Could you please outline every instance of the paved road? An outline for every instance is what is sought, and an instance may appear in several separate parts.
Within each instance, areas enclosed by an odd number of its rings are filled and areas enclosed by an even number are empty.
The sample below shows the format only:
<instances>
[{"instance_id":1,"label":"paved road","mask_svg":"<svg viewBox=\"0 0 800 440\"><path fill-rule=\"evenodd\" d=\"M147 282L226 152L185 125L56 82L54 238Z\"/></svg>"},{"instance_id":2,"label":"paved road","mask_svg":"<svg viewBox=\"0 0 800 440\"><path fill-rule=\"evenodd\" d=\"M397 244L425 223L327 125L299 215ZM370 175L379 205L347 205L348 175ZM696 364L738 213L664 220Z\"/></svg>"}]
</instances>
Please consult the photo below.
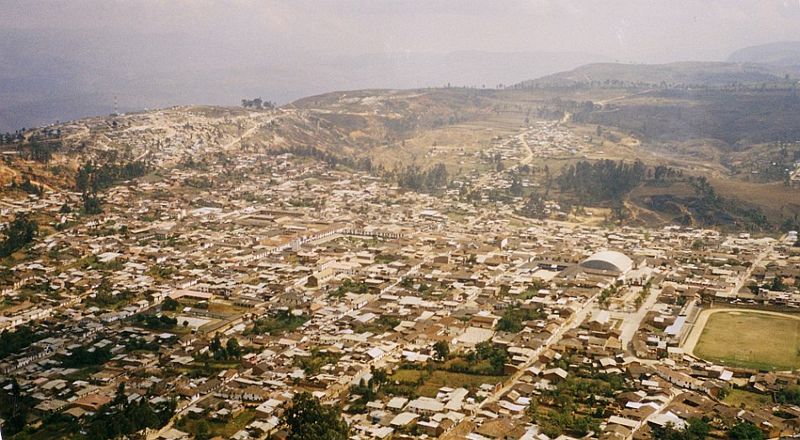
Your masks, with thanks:
<instances>
[{"instance_id":1,"label":"paved road","mask_svg":"<svg viewBox=\"0 0 800 440\"><path fill-rule=\"evenodd\" d=\"M623 347L627 347L640 327L642 322L646 315L652 308L655 304L661 292L661 288L651 288L651 291L640 308L635 313L628 315L627 319L624 320L620 339L622 343Z\"/></svg>"}]
</instances>

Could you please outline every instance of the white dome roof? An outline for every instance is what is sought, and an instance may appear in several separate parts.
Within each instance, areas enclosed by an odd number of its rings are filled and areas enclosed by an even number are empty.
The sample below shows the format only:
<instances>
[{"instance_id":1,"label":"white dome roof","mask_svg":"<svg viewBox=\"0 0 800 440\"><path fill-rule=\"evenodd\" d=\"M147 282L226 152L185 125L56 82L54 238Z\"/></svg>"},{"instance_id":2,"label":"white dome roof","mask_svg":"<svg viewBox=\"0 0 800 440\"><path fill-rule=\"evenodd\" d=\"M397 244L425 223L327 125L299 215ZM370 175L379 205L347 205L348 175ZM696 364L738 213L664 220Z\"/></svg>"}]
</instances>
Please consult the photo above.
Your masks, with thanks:
<instances>
[{"instance_id":1,"label":"white dome roof","mask_svg":"<svg viewBox=\"0 0 800 440\"><path fill-rule=\"evenodd\" d=\"M621 273L625 273L631 270L633 266L633 261L627 256L620 252L607 250L598 252L589 257L579 264L585 268L618 272Z\"/></svg>"}]
</instances>

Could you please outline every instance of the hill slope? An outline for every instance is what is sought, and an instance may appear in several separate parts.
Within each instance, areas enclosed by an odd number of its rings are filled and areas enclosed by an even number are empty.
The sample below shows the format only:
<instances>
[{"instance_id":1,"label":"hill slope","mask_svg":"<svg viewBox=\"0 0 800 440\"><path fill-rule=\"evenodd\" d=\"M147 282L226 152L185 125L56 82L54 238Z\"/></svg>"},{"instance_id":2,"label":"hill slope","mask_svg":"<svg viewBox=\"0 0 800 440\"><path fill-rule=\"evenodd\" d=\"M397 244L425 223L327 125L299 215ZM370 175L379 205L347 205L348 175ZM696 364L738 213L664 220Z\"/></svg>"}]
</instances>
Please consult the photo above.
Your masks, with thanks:
<instances>
[{"instance_id":1,"label":"hill slope","mask_svg":"<svg viewBox=\"0 0 800 440\"><path fill-rule=\"evenodd\" d=\"M726 61L736 63L755 63L768 64L778 66L800 66L800 42L795 41L793 42L779 42L760 45L743 48L733 52Z\"/></svg>"},{"instance_id":2,"label":"hill slope","mask_svg":"<svg viewBox=\"0 0 800 440\"><path fill-rule=\"evenodd\" d=\"M734 83L760 83L777 81L783 79L784 71L770 66L751 64L712 62L680 62L667 64L630 64L604 63L588 64L569 71L546 76L518 84L516 87L557 86L572 86L578 84L596 84L611 83L667 85L722 86Z\"/></svg>"}]
</instances>

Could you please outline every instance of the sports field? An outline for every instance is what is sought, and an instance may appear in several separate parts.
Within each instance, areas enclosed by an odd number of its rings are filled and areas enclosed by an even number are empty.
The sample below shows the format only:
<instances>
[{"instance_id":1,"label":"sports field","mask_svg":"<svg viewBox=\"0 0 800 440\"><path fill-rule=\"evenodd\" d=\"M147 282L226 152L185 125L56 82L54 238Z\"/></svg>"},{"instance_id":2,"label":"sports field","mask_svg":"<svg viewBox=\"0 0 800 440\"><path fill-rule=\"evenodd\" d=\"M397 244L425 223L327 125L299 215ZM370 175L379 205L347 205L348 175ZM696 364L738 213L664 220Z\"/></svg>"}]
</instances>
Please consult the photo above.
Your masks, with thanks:
<instances>
[{"instance_id":1,"label":"sports field","mask_svg":"<svg viewBox=\"0 0 800 440\"><path fill-rule=\"evenodd\" d=\"M724 365L772 370L786 370L800 367L800 317L774 313L763 313L755 311L740 311L721 311L711 314L693 351L695 356Z\"/></svg>"}]
</instances>

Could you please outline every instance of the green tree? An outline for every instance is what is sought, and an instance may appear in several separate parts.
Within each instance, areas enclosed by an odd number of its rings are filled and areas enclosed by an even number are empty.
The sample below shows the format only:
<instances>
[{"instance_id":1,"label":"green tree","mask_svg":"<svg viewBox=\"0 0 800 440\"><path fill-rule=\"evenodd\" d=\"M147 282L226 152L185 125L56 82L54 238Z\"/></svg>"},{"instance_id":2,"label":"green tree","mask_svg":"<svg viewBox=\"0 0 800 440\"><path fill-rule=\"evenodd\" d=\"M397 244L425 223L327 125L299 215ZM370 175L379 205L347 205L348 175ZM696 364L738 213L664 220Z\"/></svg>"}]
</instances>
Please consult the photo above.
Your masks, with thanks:
<instances>
[{"instance_id":1,"label":"green tree","mask_svg":"<svg viewBox=\"0 0 800 440\"><path fill-rule=\"evenodd\" d=\"M728 432L728 437L735 440L761 440L765 439L764 433L755 425L746 421L745 422L741 422L731 428Z\"/></svg>"},{"instance_id":2,"label":"green tree","mask_svg":"<svg viewBox=\"0 0 800 440\"><path fill-rule=\"evenodd\" d=\"M178 301L172 298L168 297L162 302L161 309L165 311L176 311L179 305Z\"/></svg>"},{"instance_id":3,"label":"green tree","mask_svg":"<svg viewBox=\"0 0 800 440\"><path fill-rule=\"evenodd\" d=\"M235 338L231 338L226 342L226 346L225 350L227 353L228 358L237 359L241 357L242 352L237 339Z\"/></svg>"},{"instance_id":4,"label":"green tree","mask_svg":"<svg viewBox=\"0 0 800 440\"><path fill-rule=\"evenodd\" d=\"M15 218L3 231L5 237L0 244L0 258L4 258L12 254L24 246L32 241L38 231L38 224L33 220L28 219L27 215L18 213Z\"/></svg>"},{"instance_id":5,"label":"green tree","mask_svg":"<svg viewBox=\"0 0 800 440\"><path fill-rule=\"evenodd\" d=\"M346 422L341 418L339 408L323 406L320 401L309 393L303 392L293 398L291 407L286 411L283 417L283 422L289 430L288 440L344 440L348 438L349 428Z\"/></svg>"},{"instance_id":6,"label":"green tree","mask_svg":"<svg viewBox=\"0 0 800 440\"><path fill-rule=\"evenodd\" d=\"M195 428L195 436L196 440L206 440L210 439L210 428L208 422L205 420L200 420L197 424Z\"/></svg>"},{"instance_id":7,"label":"green tree","mask_svg":"<svg viewBox=\"0 0 800 440\"><path fill-rule=\"evenodd\" d=\"M448 359L450 352L450 348L448 343L444 341L437 341L434 345L435 360L436 359L440 361L444 361Z\"/></svg>"},{"instance_id":8,"label":"green tree","mask_svg":"<svg viewBox=\"0 0 800 440\"><path fill-rule=\"evenodd\" d=\"M670 423L667 426L653 429L653 438L656 440L702 440L706 438L710 432L710 428L706 421L698 418L693 418L688 420L687 426L680 430Z\"/></svg>"}]
</instances>

